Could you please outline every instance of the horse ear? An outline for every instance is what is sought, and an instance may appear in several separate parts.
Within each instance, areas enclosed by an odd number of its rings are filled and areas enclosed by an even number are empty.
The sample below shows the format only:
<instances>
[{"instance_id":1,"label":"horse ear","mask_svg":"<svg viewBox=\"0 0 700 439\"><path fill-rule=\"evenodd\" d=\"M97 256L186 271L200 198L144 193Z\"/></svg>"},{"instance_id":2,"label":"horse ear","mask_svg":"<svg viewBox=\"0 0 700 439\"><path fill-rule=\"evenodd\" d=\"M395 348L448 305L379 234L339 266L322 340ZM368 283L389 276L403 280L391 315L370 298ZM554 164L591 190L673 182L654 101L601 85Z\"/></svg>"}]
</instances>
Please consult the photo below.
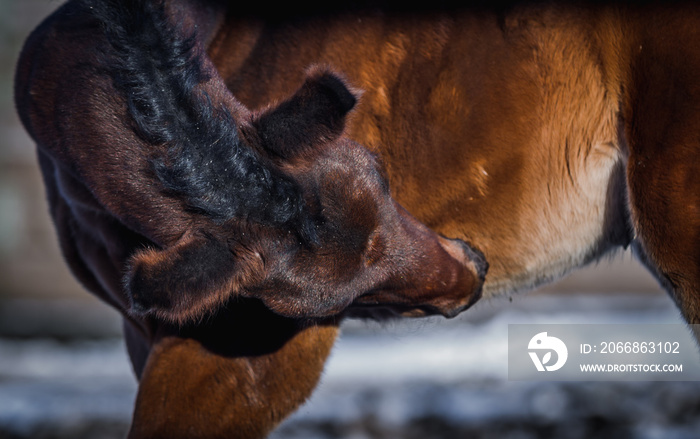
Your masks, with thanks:
<instances>
[{"instance_id":1,"label":"horse ear","mask_svg":"<svg viewBox=\"0 0 700 439\"><path fill-rule=\"evenodd\" d=\"M264 147L268 150L285 159L289 159L306 150L333 140L341 135L345 127L346 117L348 113L356 104L360 94L351 90L340 76L325 69L316 69L309 72L305 82L294 95L279 105L266 111L253 122Z\"/></svg>"},{"instance_id":2,"label":"horse ear","mask_svg":"<svg viewBox=\"0 0 700 439\"><path fill-rule=\"evenodd\" d=\"M244 252L236 253L229 246L226 240L220 240L206 234L200 233L187 236L171 247L163 250L147 249L136 253L131 259L125 282L126 291L131 302L131 313L135 315L154 315L159 318L173 322L182 323L197 319L218 308L219 305L241 290L243 285L253 281L262 269L262 263L254 256Z\"/></svg>"}]
</instances>

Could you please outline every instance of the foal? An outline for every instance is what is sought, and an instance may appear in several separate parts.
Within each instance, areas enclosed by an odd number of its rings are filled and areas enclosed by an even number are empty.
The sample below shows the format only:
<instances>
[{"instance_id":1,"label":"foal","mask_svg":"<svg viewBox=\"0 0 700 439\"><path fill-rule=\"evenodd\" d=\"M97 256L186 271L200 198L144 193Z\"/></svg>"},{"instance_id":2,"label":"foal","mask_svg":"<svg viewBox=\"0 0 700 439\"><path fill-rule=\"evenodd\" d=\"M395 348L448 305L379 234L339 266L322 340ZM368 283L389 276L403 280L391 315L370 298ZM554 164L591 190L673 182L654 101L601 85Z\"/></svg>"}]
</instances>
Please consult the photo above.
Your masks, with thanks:
<instances>
[{"instance_id":1,"label":"foal","mask_svg":"<svg viewBox=\"0 0 700 439\"><path fill-rule=\"evenodd\" d=\"M478 299L487 268L482 256L463 241L441 237L414 218L394 200L377 156L346 136L345 126L360 97L341 76L323 65L309 68L297 90L252 112L231 94L205 50L215 31L221 10L198 1L170 2L127 0L70 1L50 17L28 38L17 69L16 102L22 121L36 142L51 211L66 261L85 287L122 312L130 358L140 382L130 437L261 437L306 399L316 384L344 313L352 305L355 314L455 315Z\"/></svg>"}]
</instances>

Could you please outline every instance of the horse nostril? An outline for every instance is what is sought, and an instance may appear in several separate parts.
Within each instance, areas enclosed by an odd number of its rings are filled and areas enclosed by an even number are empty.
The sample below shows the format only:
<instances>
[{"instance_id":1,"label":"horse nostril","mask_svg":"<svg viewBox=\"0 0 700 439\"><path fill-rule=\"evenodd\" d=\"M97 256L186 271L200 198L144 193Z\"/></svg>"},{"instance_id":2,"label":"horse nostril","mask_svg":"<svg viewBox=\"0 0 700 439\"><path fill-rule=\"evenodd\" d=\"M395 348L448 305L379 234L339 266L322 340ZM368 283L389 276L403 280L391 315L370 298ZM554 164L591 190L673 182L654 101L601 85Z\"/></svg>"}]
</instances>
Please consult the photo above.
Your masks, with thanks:
<instances>
[{"instance_id":1,"label":"horse nostril","mask_svg":"<svg viewBox=\"0 0 700 439\"><path fill-rule=\"evenodd\" d=\"M459 261L462 261L471 268L480 283L484 282L489 266L483 253L466 242L460 239L455 239L440 237L443 248L454 258Z\"/></svg>"},{"instance_id":2,"label":"horse nostril","mask_svg":"<svg viewBox=\"0 0 700 439\"><path fill-rule=\"evenodd\" d=\"M468 243L460 239L455 240L460 243L468 260L473 263L476 270L476 273L480 281L483 283L489 268L489 265L483 253L479 250Z\"/></svg>"}]
</instances>

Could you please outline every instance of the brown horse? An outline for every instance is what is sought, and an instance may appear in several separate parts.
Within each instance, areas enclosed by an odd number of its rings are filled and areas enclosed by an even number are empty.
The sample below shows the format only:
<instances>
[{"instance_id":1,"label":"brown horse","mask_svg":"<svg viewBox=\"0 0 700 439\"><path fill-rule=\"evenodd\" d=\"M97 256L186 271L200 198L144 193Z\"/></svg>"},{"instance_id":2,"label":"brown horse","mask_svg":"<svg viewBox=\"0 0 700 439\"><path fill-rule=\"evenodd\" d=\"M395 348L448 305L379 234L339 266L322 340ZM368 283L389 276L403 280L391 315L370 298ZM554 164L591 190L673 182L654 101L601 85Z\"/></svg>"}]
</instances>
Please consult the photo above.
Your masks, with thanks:
<instances>
[{"instance_id":1,"label":"brown horse","mask_svg":"<svg viewBox=\"0 0 700 439\"><path fill-rule=\"evenodd\" d=\"M233 97L204 50L216 16L200 4L110 0L69 2L30 36L18 66L15 97L23 122L36 141L52 214L66 261L85 287L124 313L127 345L136 374L141 378L132 437L260 436L303 401L315 385L335 337L338 322L351 304L358 315L381 315L389 311L400 315L457 314L479 298L487 267L481 255L461 240L444 238L424 226L392 199L386 177L375 154L345 136L345 123L359 96L338 74L323 66L308 69L303 82L283 100L252 112Z\"/></svg>"},{"instance_id":2,"label":"brown horse","mask_svg":"<svg viewBox=\"0 0 700 439\"><path fill-rule=\"evenodd\" d=\"M342 8L254 5L201 0L170 0L164 13L149 3L143 10L108 10L95 3L69 2L29 38L18 67L16 94L20 115L37 142L53 214L66 258L86 287L124 312L127 343L140 383L131 437L262 437L304 401L315 386L342 316L389 309L406 315L459 312L477 298L485 266L468 242L482 251L491 268L482 290L485 297L532 288L617 248L631 245L676 301L688 322L700 324L700 169L694 156L700 137L700 117L694 117L700 92L699 7L692 4L504 3L435 8L355 5ZM244 162L252 172L229 171Z\"/></svg>"}]
</instances>

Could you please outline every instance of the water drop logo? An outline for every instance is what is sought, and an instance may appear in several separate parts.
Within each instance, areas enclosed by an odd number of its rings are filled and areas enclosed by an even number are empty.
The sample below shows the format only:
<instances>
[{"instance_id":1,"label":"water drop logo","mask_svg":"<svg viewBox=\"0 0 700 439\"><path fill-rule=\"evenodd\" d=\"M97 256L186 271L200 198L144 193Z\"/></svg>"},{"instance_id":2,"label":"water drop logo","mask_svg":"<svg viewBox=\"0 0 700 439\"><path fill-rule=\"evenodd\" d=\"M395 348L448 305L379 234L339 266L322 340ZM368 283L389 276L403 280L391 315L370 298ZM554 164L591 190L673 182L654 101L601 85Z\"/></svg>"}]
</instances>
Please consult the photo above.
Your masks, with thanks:
<instances>
[{"instance_id":1,"label":"water drop logo","mask_svg":"<svg viewBox=\"0 0 700 439\"><path fill-rule=\"evenodd\" d=\"M558 338L547 335L547 332L542 332L535 335L528 344L529 354L538 371L555 371L563 367L567 360L568 356L568 351L566 346L563 341ZM552 359L552 352L556 353L557 358L554 364L548 365ZM545 351L541 359L540 358L537 351Z\"/></svg>"}]
</instances>

